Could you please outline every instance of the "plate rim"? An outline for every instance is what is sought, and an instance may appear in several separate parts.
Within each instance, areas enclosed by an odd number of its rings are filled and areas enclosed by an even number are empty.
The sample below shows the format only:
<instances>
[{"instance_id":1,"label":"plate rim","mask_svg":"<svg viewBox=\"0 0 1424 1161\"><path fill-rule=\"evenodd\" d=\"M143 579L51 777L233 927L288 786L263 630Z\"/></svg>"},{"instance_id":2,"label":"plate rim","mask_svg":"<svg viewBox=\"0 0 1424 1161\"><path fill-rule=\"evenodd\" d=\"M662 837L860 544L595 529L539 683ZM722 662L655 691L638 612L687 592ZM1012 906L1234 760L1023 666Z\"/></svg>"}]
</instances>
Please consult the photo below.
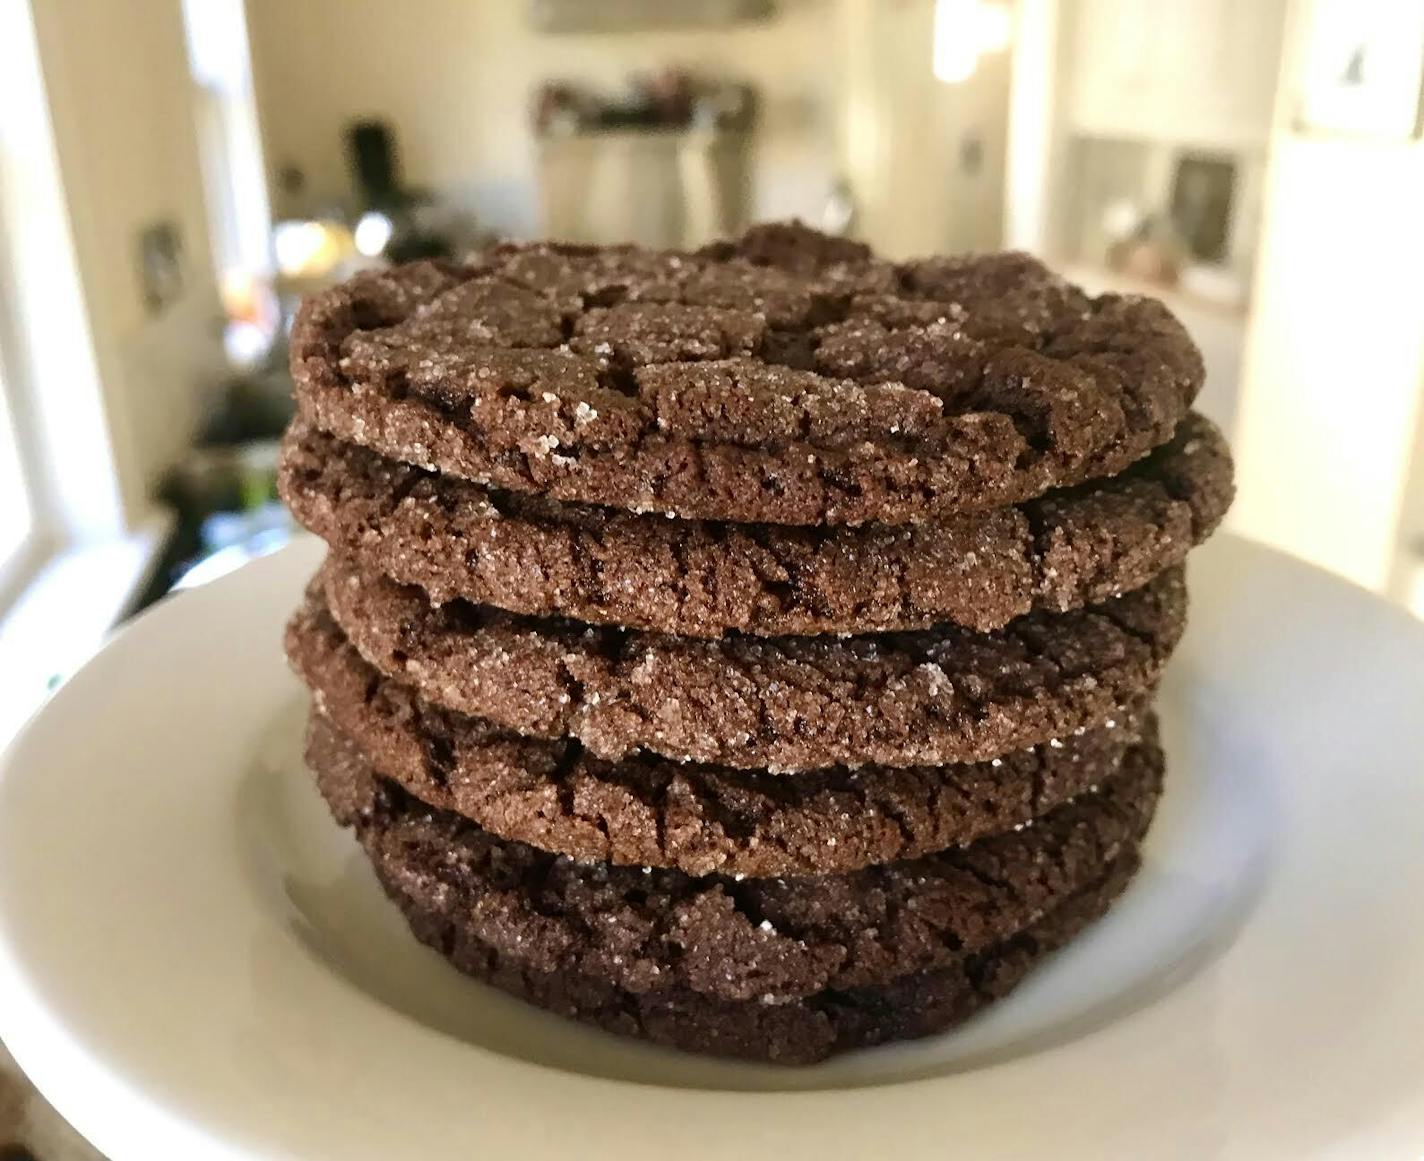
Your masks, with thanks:
<instances>
[{"instance_id":1,"label":"plate rim","mask_svg":"<svg viewBox=\"0 0 1424 1161\"><path fill-rule=\"evenodd\" d=\"M145 1155L248 1157L255 1143L207 1124L198 1124L86 1046L63 1012L50 1009L42 989L26 970L24 950L11 939L6 883L0 878L0 993L23 1000L0 1005L0 1029L17 1060L59 1111L102 1148L117 1156L125 1152L139 1121L150 1135ZM944 1085L946 1077L925 1077L886 1087L767 1093L701 1090L653 1090L624 1081L576 1074L530 1061L515 1060L412 1023L344 980L339 985L352 993L336 1009L356 1010L374 1023L409 1025L400 1034L441 1057L474 1052L483 1071L520 1084L527 1078L544 1101L573 1099L592 1121L600 1120L591 1104L622 1104L629 1088L644 1097L655 1091L665 1114L704 1128L730 1116L761 1121L765 1136L794 1144L808 1115L820 1119L827 1131L843 1131L842 1144L856 1137L855 1120L914 1113L926 1089ZM0 755L0 840L9 824L4 810L27 775L16 772L32 746L90 693L89 686L128 651L152 647L143 643L211 606L220 608L260 582L281 583L309 559L314 564L320 545L307 539L203 588L162 601L116 633L89 665L59 689L31 718ZM1216 553L1254 556L1272 566L1325 579L1341 601L1361 602L1424 647L1424 627L1374 595L1264 547L1223 537ZM1016 1069L1029 1074L1053 1073L1064 1057L1081 1053L1114 1031L1109 1027L1043 1050L1030 1068L1017 1061L983 1068L985 1075ZM588 1142L588 1123L572 1127L574 1135L556 1139L554 1126L542 1125L533 1147L561 1157L559 1149ZM745 1152L745 1137L704 1137L708 1156ZM1424 1139L1424 1095L1412 1110L1417 1120L1402 1127L1412 1143ZM905 1149L944 1141L909 1127L901 1143ZM1170 995L1128 1020L1159 1022ZM1003 1099L1001 1078L981 1086L985 1099ZM626 1158L642 1154L623 1138L615 1146ZM114 1128L121 1110L125 1133ZM784 1113L768 1107L774 1102L785 1106ZM487 1145L489 1124L480 1126ZM990 1125L981 1115L975 1127Z\"/></svg>"}]
</instances>

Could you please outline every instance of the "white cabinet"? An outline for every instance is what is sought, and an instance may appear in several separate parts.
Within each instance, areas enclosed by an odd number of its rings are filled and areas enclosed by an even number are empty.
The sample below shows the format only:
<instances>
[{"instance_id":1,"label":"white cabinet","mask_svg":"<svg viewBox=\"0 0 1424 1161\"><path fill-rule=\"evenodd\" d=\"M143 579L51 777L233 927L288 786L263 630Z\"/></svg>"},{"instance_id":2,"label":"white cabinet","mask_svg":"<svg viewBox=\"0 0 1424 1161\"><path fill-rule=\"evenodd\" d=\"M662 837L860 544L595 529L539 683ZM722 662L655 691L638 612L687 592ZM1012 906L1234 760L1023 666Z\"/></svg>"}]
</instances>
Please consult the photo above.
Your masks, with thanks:
<instances>
[{"instance_id":1,"label":"white cabinet","mask_svg":"<svg viewBox=\"0 0 1424 1161\"><path fill-rule=\"evenodd\" d=\"M1064 66L1067 75L1069 132L1081 136L1157 140L1227 151L1261 146L1269 131L1284 19L1285 0L1253 0L1243 4L1228 0L1076 0L1071 11L1071 29Z\"/></svg>"},{"instance_id":2,"label":"white cabinet","mask_svg":"<svg viewBox=\"0 0 1424 1161\"><path fill-rule=\"evenodd\" d=\"M1406 581L1398 551L1424 532L1424 494L1424 482L1405 483L1424 432L1424 305L1415 273L1424 259L1424 142L1298 136L1287 131L1277 135L1273 152L1245 360L1238 431L1233 445L1237 466L1237 498L1230 517L1232 528L1317 563L1376 591L1402 596Z\"/></svg>"}]
</instances>

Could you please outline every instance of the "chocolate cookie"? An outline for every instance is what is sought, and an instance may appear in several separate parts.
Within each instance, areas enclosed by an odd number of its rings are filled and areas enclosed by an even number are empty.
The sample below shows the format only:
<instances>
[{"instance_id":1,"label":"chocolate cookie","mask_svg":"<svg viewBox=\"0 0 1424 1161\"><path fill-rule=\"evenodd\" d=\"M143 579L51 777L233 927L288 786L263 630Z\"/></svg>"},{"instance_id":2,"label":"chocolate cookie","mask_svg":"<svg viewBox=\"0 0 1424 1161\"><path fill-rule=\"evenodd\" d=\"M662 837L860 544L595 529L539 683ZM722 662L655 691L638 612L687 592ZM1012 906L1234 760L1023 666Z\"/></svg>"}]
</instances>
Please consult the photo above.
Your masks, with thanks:
<instances>
[{"instance_id":1,"label":"chocolate cookie","mask_svg":"<svg viewBox=\"0 0 1424 1161\"><path fill-rule=\"evenodd\" d=\"M1142 589L1083 611L1029 615L984 636L952 626L876 637L692 639L532 619L458 601L432 608L421 593L330 557L321 574L326 602L347 637L379 671L414 686L428 700L537 737L576 737L596 756L616 760L642 750L677 759L784 772L842 764L935 765L988 759L1103 723L1152 689L1183 628L1186 600L1180 570L1171 570Z\"/></svg>"},{"instance_id":2,"label":"chocolate cookie","mask_svg":"<svg viewBox=\"0 0 1424 1161\"><path fill-rule=\"evenodd\" d=\"M363 567L421 587L438 603L461 598L518 612L695 636L857 633L916 628L947 621L988 632L1037 607L1065 611L1143 586L1213 532L1232 500L1231 463L1224 439L1207 419L1190 414L1171 441L1121 475L1010 507L912 526L826 529L675 520L498 491L398 463L298 423L285 440L279 475L280 492L298 521Z\"/></svg>"},{"instance_id":3,"label":"chocolate cookie","mask_svg":"<svg viewBox=\"0 0 1424 1161\"><path fill-rule=\"evenodd\" d=\"M637 993L585 975L533 969L517 958L502 955L473 934L465 917L465 901L443 892L418 897L404 892L399 878L377 862L377 874L390 897L404 913L416 937L450 960L457 968L522 1000L605 1030L686 1051L790 1065L815 1063L840 1052L939 1033L957 1025L987 1004L1008 994L1037 964L1101 916L1126 887L1138 865L1137 853L1128 851L1108 866L1099 881L1013 936L940 970L905 977L885 985L824 991L816 995L777 1002L721 1000L685 989Z\"/></svg>"},{"instance_id":4,"label":"chocolate cookie","mask_svg":"<svg viewBox=\"0 0 1424 1161\"><path fill-rule=\"evenodd\" d=\"M298 617L289 632L288 651L321 712L358 745L379 770L428 805L462 814L496 835L585 861L676 867L692 874L721 873L760 876L838 872L934 852L1019 825L1115 774L1127 747L1143 735L1155 737L1155 724L1135 709L1109 727L981 763L942 767L833 769L788 776L678 763L649 756L612 763L592 757L574 740L547 741L522 737L473 717L431 706L402 685L375 673L325 615Z\"/></svg>"},{"instance_id":5,"label":"chocolate cookie","mask_svg":"<svg viewBox=\"0 0 1424 1161\"><path fill-rule=\"evenodd\" d=\"M1057 487L1115 474L1170 438L1201 386L1202 360L1180 324L1154 299L1085 295L1024 254L929 259L896 266L875 260L864 247L832 243L811 231L782 227L773 246L766 231L694 254L543 244L498 246L466 265L428 262L363 275L305 300L292 331L291 361L299 410L316 427L396 459L506 489L689 518L792 524L908 523L1018 502Z\"/></svg>"},{"instance_id":6,"label":"chocolate cookie","mask_svg":"<svg viewBox=\"0 0 1424 1161\"><path fill-rule=\"evenodd\" d=\"M462 817L430 808L376 775L359 749L317 714L309 737L308 760L339 822L352 826L391 887L411 899L453 898L470 935L523 968L591 977L636 994L681 989L726 1000L775 1000L825 991L885 984L907 975L942 969L1008 938L1094 884L1117 857L1135 850L1151 819L1161 784L1162 752L1148 743L1132 748L1114 778L1020 828L937 854L840 875L751 879L687 875L676 870L585 864L495 837Z\"/></svg>"}]
</instances>

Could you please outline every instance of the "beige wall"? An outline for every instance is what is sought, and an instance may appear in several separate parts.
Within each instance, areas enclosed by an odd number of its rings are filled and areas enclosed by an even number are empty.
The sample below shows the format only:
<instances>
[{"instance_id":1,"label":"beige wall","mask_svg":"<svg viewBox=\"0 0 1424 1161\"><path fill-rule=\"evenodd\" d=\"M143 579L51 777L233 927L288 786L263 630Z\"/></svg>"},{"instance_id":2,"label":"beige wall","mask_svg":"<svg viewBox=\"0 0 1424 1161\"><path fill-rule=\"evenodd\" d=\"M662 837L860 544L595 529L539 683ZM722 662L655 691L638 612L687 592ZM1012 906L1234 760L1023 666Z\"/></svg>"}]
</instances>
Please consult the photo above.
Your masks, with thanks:
<instances>
[{"instance_id":1,"label":"beige wall","mask_svg":"<svg viewBox=\"0 0 1424 1161\"><path fill-rule=\"evenodd\" d=\"M212 275L179 0L48 0L34 5L35 33L49 98L58 161L125 503L131 517L143 512L151 486L186 447L203 403L203 390L214 383L220 358L219 305ZM182 296L158 318L146 314L137 267L138 234L144 227L165 219L177 221L186 251L185 281Z\"/></svg>"},{"instance_id":2,"label":"beige wall","mask_svg":"<svg viewBox=\"0 0 1424 1161\"><path fill-rule=\"evenodd\" d=\"M874 141L853 167L863 234L885 253L899 257L936 252L991 249L1001 245L1008 119L1010 54L1005 51L982 56L973 75L963 83L939 83L931 70L934 0L849 0L847 7L860 13L860 24L846 29L846 40L866 42L848 46L848 53L862 52L863 66L854 76L851 104L869 110L875 124ZM973 141L978 143L980 158L977 166L966 165L962 151Z\"/></svg>"},{"instance_id":3,"label":"beige wall","mask_svg":"<svg viewBox=\"0 0 1424 1161\"><path fill-rule=\"evenodd\" d=\"M533 92L543 78L570 78L615 86L631 72L669 65L754 82L764 97L764 115L756 149L754 201L757 216L820 215L834 169L834 43L829 0L784 0L774 21L722 30L601 35L542 35L528 28L525 0L414 0L408 3L366 0L249 0L249 32L269 173L290 161L304 168L312 195L346 199L350 194L341 130L352 119L372 114L389 118L397 130L405 175L478 216L484 226L522 237L539 233L534 147L527 119ZM282 213L281 198L274 194L274 213Z\"/></svg>"},{"instance_id":4,"label":"beige wall","mask_svg":"<svg viewBox=\"0 0 1424 1161\"><path fill-rule=\"evenodd\" d=\"M526 0L419 0L398 5L379 0L248 0L254 69L269 172L291 161L303 167L315 198L348 198L350 190L341 137L344 124L366 114L387 116L398 131L406 176L477 215L484 226L524 237L541 232L534 146L527 121L531 95L545 78L580 79L613 88L633 71L671 65L752 82L763 96L763 115L752 161L754 217L819 219L837 173L852 178L866 236L891 254L996 245L1000 234L1008 68L1006 54L988 58L971 82L953 87L936 83L930 70L933 0L780 0L771 21L727 29L603 35L544 35L529 29ZM971 125L984 144L984 165L976 176L961 170L958 150Z\"/></svg>"}]
</instances>

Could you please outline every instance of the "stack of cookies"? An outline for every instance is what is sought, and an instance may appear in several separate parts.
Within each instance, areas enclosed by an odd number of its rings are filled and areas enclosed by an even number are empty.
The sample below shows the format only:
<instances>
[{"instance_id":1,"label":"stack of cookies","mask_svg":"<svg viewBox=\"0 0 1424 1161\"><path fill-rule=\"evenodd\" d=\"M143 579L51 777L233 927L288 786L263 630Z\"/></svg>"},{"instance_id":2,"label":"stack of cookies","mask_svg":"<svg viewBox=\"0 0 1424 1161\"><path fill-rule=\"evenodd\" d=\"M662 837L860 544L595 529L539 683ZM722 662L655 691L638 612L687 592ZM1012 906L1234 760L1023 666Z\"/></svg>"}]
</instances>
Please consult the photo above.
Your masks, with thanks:
<instances>
[{"instance_id":1,"label":"stack of cookies","mask_svg":"<svg viewBox=\"0 0 1424 1161\"><path fill-rule=\"evenodd\" d=\"M1013 987L1037 962L1100 916L1133 876L1164 777L1150 699L1184 625L1183 559L1219 522L1231 498L1231 463L1219 433L1189 408L1203 378L1199 354L1167 310L1150 299L1087 296L1019 253L888 263L858 244L776 224L691 254L548 244L496 246L461 265L425 262L359 277L306 302L291 337L298 413L285 442L280 485L292 512L331 549L286 633L289 658L313 694L307 758L338 822L353 827L383 885L418 937L473 976L575 1019L683 1049L790 1063L947 1028Z\"/></svg>"}]
</instances>

